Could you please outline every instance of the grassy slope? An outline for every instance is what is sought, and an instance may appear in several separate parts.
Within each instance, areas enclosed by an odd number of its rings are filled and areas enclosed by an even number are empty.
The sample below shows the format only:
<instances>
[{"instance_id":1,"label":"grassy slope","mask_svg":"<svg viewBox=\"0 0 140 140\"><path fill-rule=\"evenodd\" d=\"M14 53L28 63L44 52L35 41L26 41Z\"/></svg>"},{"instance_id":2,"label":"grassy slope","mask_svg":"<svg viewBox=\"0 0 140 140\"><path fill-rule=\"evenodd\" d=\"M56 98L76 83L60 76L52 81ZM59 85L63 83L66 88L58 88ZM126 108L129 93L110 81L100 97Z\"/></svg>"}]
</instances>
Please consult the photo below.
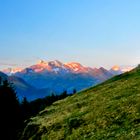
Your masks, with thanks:
<instances>
[{"instance_id":1,"label":"grassy slope","mask_svg":"<svg viewBox=\"0 0 140 140\"><path fill-rule=\"evenodd\" d=\"M56 140L64 139L71 140L81 140L85 139L98 140L112 140L116 139L121 140L131 140L140 139L140 69L138 68L131 72L123 74L124 75L117 76L109 80L104 83L92 88L91 88L60 101L55 102L52 106L48 107L37 116L31 119L24 131L23 135L23 139L29 139Z\"/></svg>"}]
</instances>

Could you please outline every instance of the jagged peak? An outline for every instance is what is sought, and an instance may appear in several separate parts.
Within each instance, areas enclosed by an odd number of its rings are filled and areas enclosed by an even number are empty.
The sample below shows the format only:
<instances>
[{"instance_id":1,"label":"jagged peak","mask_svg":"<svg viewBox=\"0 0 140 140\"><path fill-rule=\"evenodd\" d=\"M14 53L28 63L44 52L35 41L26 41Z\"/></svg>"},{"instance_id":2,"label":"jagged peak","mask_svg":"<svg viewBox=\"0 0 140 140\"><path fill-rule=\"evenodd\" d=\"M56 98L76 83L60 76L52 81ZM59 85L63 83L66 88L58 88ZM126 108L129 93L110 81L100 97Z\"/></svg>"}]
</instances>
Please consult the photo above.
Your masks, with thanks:
<instances>
[{"instance_id":1,"label":"jagged peak","mask_svg":"<svg viewBox=\"0 0 140 140\"><path fill-rule=\"evenodd\" d=\"M57 60L53 60L55 61L49 61L49 63L50 63L58 65L62 65L63 63Z\"/></svg>"},{"instance_id":2,"label":"jagged peak","mask_svg":"<svg viewBox=\"0 0 140 140\"><path fill-rule=\"evenodd\" d=\"M37 64L43 65L47 65L51 64L56 65L62 65L63 63L57 60L51 61L45 62L47 61L41 60L39 60Z\"/></svg>"},{"instance_id":3,"label":"jagged peak","mask_svg":"<svg viewBox=\"0 0 140 140\"><path fill-rule=\"evenodd\" d=\"M49 61L48 63L52 65L61 66L63 65L63 63L57 60L53 60L55 61Z\"/></svg>"},{"instance_id":4,"label":"jagged peak","mask_svg":"<svg viewBox=\"0 0 140 140\"><path fill-rule=\"evenodd\" d=\"M100 67L99 70L106 71L107 71L104 67Z\"/></svg>"},{"instance_id":5,"label":"jagged peak","mask_svg":"<svg viewBox=\"0 0 140 140\"><path fill-rule=\"evenodd\" d=\"M43 60L39 60L37 64L43 65L41 64L47 64L47 62Z\"/></svg>"}]
</instances>

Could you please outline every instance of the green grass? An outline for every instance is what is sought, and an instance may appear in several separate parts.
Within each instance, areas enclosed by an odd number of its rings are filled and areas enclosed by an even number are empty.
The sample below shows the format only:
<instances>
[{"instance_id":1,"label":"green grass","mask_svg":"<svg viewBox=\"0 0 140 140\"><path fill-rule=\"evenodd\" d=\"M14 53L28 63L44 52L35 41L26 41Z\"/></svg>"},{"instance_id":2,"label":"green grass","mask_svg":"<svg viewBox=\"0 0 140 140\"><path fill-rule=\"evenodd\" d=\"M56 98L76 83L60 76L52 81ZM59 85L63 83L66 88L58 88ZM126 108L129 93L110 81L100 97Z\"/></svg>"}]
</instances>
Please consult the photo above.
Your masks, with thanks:
<instances>
[{"instance_id":1,"label":"green grass","mask_svg":"<svg viewBox=\"0 0 140 140\"><path fill-rule=\"evenodd\" d=\"M60 140L64 139L69 140L140 140L140 68L138 68L126 74L117 76L101 84L81 92L65 99L56 102L52 105L48 107L37 115L36 117L32 118L26 127L23 133L22 139L27 140L25 139L34 140Z\"/></svg>"}]
</instances>

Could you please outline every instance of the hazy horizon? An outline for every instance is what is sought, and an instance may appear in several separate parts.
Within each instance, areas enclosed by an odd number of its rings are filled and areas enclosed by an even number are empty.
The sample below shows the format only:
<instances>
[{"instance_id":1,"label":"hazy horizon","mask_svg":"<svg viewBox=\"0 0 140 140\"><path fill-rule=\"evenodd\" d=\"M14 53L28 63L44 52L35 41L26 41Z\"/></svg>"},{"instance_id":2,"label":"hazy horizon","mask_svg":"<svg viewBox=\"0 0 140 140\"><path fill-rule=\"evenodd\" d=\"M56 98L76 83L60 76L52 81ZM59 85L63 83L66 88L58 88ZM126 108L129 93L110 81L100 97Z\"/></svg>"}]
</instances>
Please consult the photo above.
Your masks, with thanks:
<instances>
[{"instance_id":1,"label":"hazy horizon","mask_svg":"<svg viewBox=\"0 0 140 140\"><path fill-rule=\"evenodd\" d=\"M71 0L67 1L63 0L57 1L59 0L39 0L41 1L33 0L26 0L22 1L16 0L6 0L4 1L0 1L0 48L0 69L12 67L25 67L34 64L39 60L51 61L52 60L58 60L64 63L69 62L78 62L85 66L96 67L101 67L109 68L115 65L138 65L140 58L139 56L140 52L139 46L140 42L139 40L140 34L140 21L139 17L140 9L140 1L136 0L135 1L127 0L119 0L115 1L109 0L103 1L105 0Z\"/></svg>"}]
</instances>

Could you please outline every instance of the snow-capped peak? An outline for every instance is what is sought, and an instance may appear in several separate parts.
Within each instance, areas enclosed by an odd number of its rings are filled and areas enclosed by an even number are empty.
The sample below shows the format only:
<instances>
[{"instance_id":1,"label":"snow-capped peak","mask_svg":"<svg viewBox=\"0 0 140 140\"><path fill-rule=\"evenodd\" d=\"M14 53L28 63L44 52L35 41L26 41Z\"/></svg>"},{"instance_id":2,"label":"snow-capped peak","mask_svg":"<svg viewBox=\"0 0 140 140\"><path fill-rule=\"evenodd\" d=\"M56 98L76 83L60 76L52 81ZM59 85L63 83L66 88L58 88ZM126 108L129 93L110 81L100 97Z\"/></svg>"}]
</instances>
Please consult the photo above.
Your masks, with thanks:
<instances>
[{"instance_id":1,"label":"snow-capped peak","mask_svg":"<svg viewBox=\"0 0 140 140\"><path fill-rule=\"evenodd\" d=\"M65 71L66 68L65 68L64 64L57 60L51 61L45 62L47 61L41 60L40 59L39 63L36 64L30 67L32 69L33 69L34 72L39 72L37 73L45 72L49 71L47 72L53 72L57 73L63 71Z\"/></svg>"},{"instance_id":2,"label":"snow-capped peak","mask_svg":"<svg viewBox=\"0 0 140 140\"><path fill-rule=\"evenodd\" d=\"M83 66L79 63L75 62L71 62L69 63L65 63L65 66L69 68L71 70L75 72L87 72L88 70L89 69Z\"/></svg>"},{"instance_id":3,"label":"snow-capped peak","mask_svg":"<svg viewBox=\"0 0 140 140\"><path fill-rule=\"evenodd\" d=\"M1 71L8 75L11 75L15 73L23 71L22 70L22 68L6 68L8 69L3 69L5 70Z\"/></svg>"},{"instance_id":4,"label":"snow-capped peak","mask_svg":"<svg viewBox=\"0 0 140 140\"><path fill-rule=\"evenodd\" d=\"M102 67L98 69L96 68L86 67L82 65L79 63L75 62L65 63L65 64L57 60L51 61L47 61L49 62L42 60L41 60L36 64L31 66L24 69L18 68L10 68L3 70L3 72L9 75L11 75L18 72L23 73L21 72L26 73L30 73L28 72L37 73L51 72L64 74L67 73L91 73L89 74L93 73L95 74L97 73L106 72L107 70L103 68ZM122 67L122 66L120 67L117 65L113 66L109 71L110 72L115 75L116 74L120 74L131 70L135 67L125 67L127 66Z\"/></svg>"},{"instance_id":5,"label":"snow-capped peak","mask_svg":"<svg viewBox=\"0 0 140 140\"><path fill-rule=\"evenodd\" d=\"M115 71L117 71L121 70L119 66L118 65L114 65L111 69Z\"/></svg>"}]
</instances>

